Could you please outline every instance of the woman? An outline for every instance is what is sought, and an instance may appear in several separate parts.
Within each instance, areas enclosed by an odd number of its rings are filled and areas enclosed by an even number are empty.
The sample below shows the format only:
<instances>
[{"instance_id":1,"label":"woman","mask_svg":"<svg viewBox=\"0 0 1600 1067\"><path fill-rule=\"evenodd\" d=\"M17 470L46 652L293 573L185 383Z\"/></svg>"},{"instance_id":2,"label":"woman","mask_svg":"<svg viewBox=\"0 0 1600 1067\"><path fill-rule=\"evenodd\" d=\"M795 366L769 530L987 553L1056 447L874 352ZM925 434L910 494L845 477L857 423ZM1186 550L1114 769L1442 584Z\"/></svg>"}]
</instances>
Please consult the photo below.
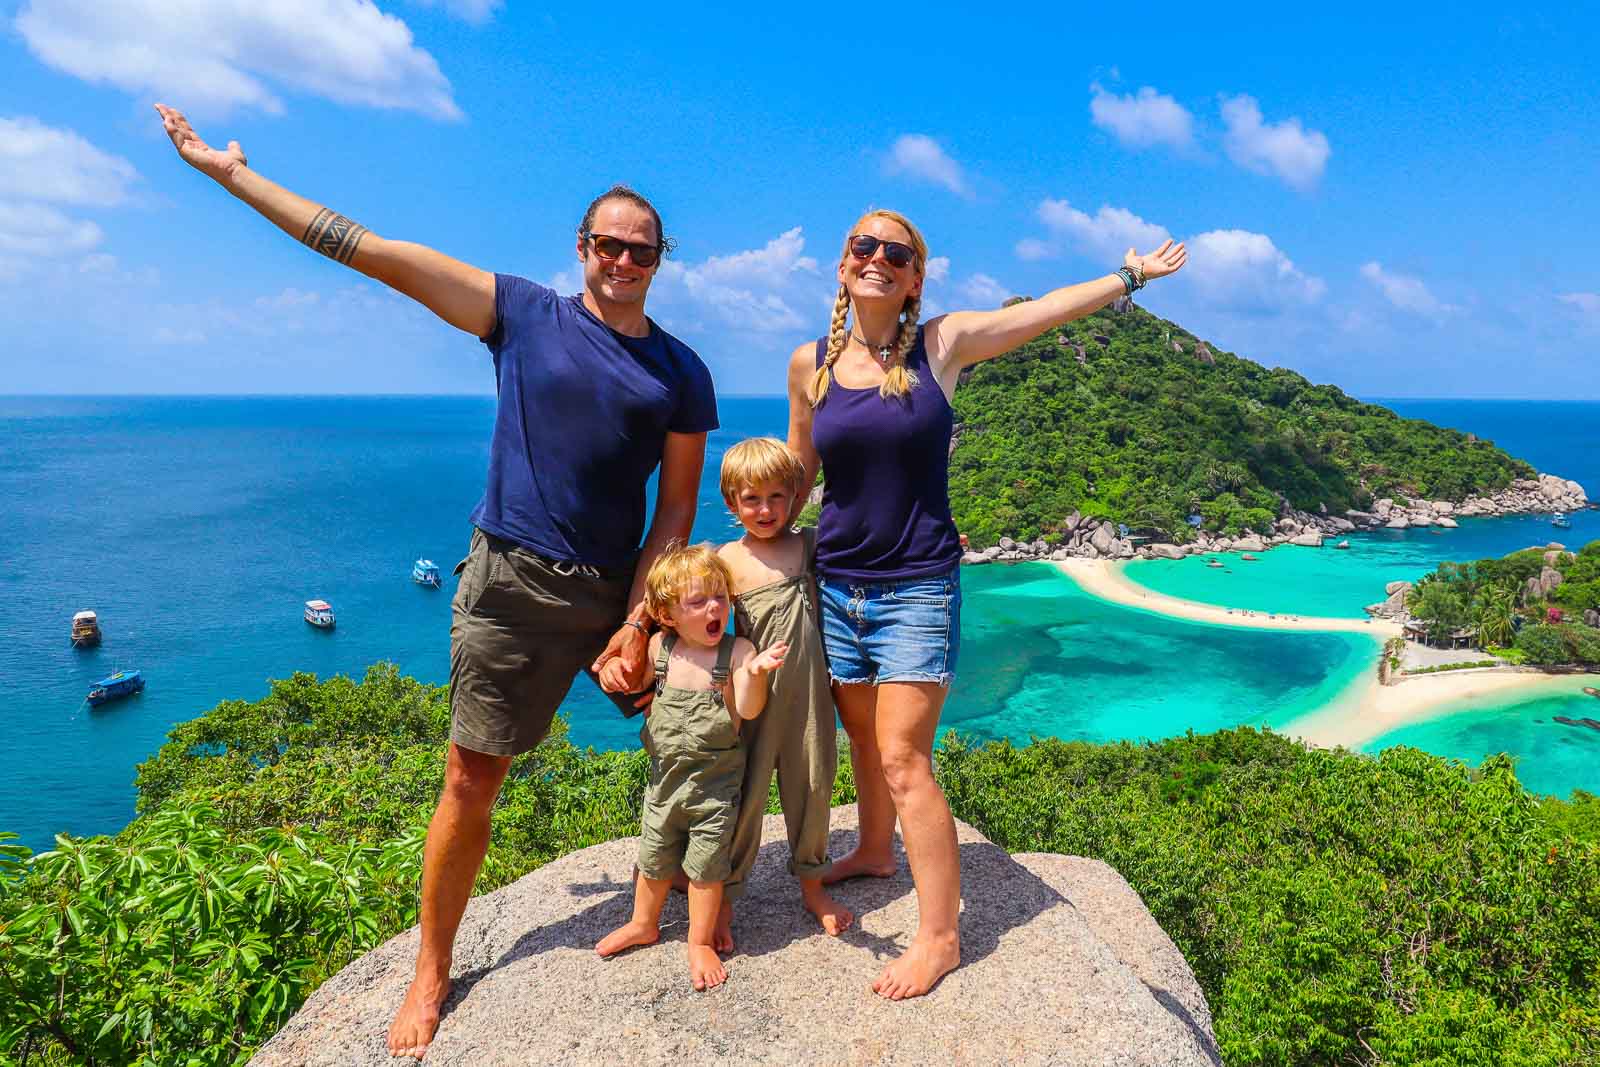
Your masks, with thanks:
<instances>
[{"instance_id":1,"label":"woman","mask_svg":"<svg viewBox=\"0 0 1600 1067\"><path fill-rule=\"evenodd\" d=\"M808 485L821 464L826 478L816 547L824 641L836 704L848 736L861 808L857 849L833 864L824 881L893 874L892 836L897 815L918 898L920 927L907 952L887 965L872 986L881 996L897 1000L924 994L958 964L959 858L953 818L933 775L932 750L942 706L955 668L959 637L961 545L949 509L946 473L953 421L950 401L962 370L1012 349L1045 331L1092 312L1185 264L1186 248L1169 240L1149 255L1128 252L1118 272L998 310L953 312L918 325L928 248L912 222L896 212L875 209L861 218L847 237L837 272L839 288L828 336L795 349L789 366L790 444L806 463Z\"/></svg>"}]
</instances>

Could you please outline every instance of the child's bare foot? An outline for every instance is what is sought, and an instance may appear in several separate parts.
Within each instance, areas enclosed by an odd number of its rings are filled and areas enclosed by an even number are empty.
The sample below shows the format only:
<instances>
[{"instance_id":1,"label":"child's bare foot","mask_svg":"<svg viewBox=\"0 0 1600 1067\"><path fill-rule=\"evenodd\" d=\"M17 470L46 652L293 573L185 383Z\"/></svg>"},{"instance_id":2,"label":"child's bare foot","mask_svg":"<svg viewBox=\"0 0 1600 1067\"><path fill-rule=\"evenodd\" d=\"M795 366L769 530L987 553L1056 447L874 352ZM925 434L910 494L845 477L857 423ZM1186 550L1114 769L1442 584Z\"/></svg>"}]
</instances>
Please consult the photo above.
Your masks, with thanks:
<instances>
[{"instance_id":1,"label":"child's bare foot","mask_svg":"<svg viewBox=\"0 0 1600 1067\"><path fill-rule=\"evenodd\" d=\"M423 1058L436 1032L441 1007L449 992L450 986L447 965L444 974L417 975L409 987L402 1004L391 1024L388 1035L388 1047L391 1056L407 1056L417 1059Z\"/></svg>"},{"instance_id":2,"label":"child's bare foot","mask_svg":"<svg viewBox=\"0 0 1600 1067\"><path fill-rule=\"evenodd\" d=\"M943 976L960 964L959 936L951 934L941 938L925 938L919 935L903 955L886 966L871 988L881 996L896 1001L927 994Z\"/></svg>"},{"instance_id":3,"label":"child's bare foot","mask_svg":"<svg viewBox=\"0 0 1600 1067\"><path fill-rule=\"evenodd\" d=\"M822 875L821 880L823 884L831 884L852 878L865 876L881 878L890 877L895 873L896 865L892 855L866 855L858 848L830 865Z\"/></svg>"},{"instance_id":4,"label":"child's bare foot","mask_svg":"<svg viewBox=\"0 0 1600 1067\"><path fill-rule=\"evenodd\" d=\"M719 910L712 937L712 946L718 954L728 954L734 952L735 944L731 928L732 914L731 902L724 897Z\"/></svg>"},{"instance_id":5,"label":"child's bare foot","mask_svg":"<svg viewBox=\"0 0 1600 1067\"><path fill-rule=\"evenodd\" d=\"M854 916L850 910L830 896L826 891L821 880L811 881L802 881L802 894L804 905L818 920L827 934L837 936L847 929L853 924Z\"/></svg>"},{"instance_id":6,"label":"child's bare foot","mask_svg":"<svg viewBox=\"0 0 1600 1067\"><path fill-rule=\"evenodd\" d=\"M607 935L596 946L596 953L602 957L608 957L629 948L654 943L659 940L659 928L656 924L633 920Z\"/></svg>"},{"instance_id":7,"label":"child's bare foot","mask_svg":"<svg viewBox=\"0 0 1600 1067\"><path fill-rule=\"evenodd\" d=\"M727 972L723 964L712 946L690 944L688 948L691 982L696 990L702 991L714 988L727 980Z\"/></svg>"}]
</instances>

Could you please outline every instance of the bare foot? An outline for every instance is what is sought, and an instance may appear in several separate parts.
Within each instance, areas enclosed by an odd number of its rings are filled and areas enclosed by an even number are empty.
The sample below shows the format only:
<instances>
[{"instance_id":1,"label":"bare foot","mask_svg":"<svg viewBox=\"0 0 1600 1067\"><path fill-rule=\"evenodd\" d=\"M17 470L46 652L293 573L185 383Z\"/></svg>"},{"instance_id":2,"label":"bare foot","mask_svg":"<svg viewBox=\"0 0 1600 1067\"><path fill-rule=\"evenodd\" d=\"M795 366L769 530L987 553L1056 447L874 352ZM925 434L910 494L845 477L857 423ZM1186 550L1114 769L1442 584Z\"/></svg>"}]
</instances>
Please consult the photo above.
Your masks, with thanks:
<instances>
[{"instance_id":1,"label":"bare foot","mask_svg":"<svg viewBox=\"0 0 1600 1067\"><path fill-rule=\"evenodd\" d=\"M857 849L831 864L821 876L821 883L831 884L848 879L863 876L880 878L891 877L896 872L896 865L892 855L865 855Z\"/></svg>"},{"instance_id":2,"label":"bare foot","mask_svg":"<svg viewBox=\"0 0 1600 1067\"><path fill-rule=\"evenodd\" d=\"M417 975L411 984L388 1032L388 1048L391 1056L407 1056L417 1059L423 1058L437 1030L441 1006L448 995L450 988L447 966L445 975Z\"/></svg>"},{"instance_id":3,"label":"bare foot","mask_svg":"<svg viewBox=\"0 0 1600 1067\"><path fill-rule=\"evenodd\" d=\"M720 906L712 938L712 946L718 954L731 954L735 948L735 944L731 928L732 914L732 907L730 902L725 896Z\"/></svg>"},{"instance_id":4,"label":"bare foot","mask_svg":"<svg viewBox=\"0 0 1600 1067\"><path fill-rule=\"evenodd\" d=\"M957 935L952 934L942 938L929 938L917 937L903 955L886 966L871 987L881 996L896 1001L927 994L943 976L958 966L960 961L959 942Z\"/></svg>"},{"instance_id":5,"label":"bare foot","mask_svg":"<svg viewBox=\"0 0 1600 1067\"><path fill-rule=\"evenodd\" d=\"M695 990L704 991L720 985L727 980L727 971L713 947L709 945L696 945L690 944L688 948L691 981Z\"/></svg>"},{"instance_id":6,"label":"bare foot","mask_svg":"<svg viewBox=\"0 0 1600 1067\"><path fill-rule=\"evenodd\" d=\"M821 880L802 882L802 894L804 905L818 920L827 934L837 936L850 927L854 920L854 915L848 908L831 897L824 888Z\"/></svg>"},{"instance_id":7,"label":"bare foot","mask_svg":"<svg viewBox=\"0 0 1600 1067\"><path fill-rule=\"evenodd\" d=\"M596 953L602 957L608 957L629 948L654 943L659 940L659 929L656 924L636 921L631 921L604 937L596 946Z\"/></svg>"}]
</instances>

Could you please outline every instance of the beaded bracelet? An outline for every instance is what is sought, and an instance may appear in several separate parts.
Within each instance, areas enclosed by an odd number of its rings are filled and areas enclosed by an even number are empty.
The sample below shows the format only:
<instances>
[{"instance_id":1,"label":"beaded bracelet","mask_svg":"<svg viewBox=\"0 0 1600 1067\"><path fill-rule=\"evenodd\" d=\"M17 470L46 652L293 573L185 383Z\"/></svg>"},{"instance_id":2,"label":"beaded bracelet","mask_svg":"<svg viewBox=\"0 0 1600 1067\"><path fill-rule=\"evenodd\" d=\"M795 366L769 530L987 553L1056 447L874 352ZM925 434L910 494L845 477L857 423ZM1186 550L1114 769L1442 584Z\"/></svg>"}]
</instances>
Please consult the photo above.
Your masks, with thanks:
<instances>
[{"instance_id":1,"label":"beaded bracelet","mask_svg":"<svg viewBox=\"0 0 1600 1067\"><path fill-rule=\"evenodd\" d=\"M1122 280L1127 294L1131 294L1145 285L1145 280L1141 272L1135 268L1127 266L1122 266L1115 272Z\"/></svg>"}]
</instances>

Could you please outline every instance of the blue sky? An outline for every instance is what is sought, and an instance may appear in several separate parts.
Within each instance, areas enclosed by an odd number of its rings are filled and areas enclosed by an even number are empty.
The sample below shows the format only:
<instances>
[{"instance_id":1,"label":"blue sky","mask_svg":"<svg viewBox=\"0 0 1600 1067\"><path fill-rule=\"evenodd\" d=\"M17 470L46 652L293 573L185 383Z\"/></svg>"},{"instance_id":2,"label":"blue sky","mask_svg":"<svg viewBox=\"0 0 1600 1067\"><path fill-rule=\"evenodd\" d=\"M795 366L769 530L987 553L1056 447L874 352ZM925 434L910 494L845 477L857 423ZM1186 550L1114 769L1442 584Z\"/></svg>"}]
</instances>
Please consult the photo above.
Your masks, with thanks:
<instances>
[{"instance_id":1,"label":"blue sky","mask_svg":"<svg viewBox=\"0 0 1600 1067\"><path fill-rule=\"evenodd\" d=\"M556 11L496 0L209 0L177 15L165 0L12 0L0 13L0 393L489 392L493 373L483 348L357 275L305 251L176 159L149 105L156 98L185 110L213 143L239 138L258 171L387 235L423 241L470 262L575 289L571 234L588 199L615 180L632 183L654 199L681 246L651 290L651 314L703 353L724 393L780 393L786 353L825 328L839 241L865 206L894 206L919 222L932 244L931 308L984 307L1110 271L1124 248L1169 234L1191 242L1190 267L1140 294L1143 305L1234 352L1366 395L1600 398L1600 259L1592 250L1600 225L1600 16L1482 6L1342 8L1337 16L1208 5L804 6L672 5Z\"/></svg>"}]
</instances>

